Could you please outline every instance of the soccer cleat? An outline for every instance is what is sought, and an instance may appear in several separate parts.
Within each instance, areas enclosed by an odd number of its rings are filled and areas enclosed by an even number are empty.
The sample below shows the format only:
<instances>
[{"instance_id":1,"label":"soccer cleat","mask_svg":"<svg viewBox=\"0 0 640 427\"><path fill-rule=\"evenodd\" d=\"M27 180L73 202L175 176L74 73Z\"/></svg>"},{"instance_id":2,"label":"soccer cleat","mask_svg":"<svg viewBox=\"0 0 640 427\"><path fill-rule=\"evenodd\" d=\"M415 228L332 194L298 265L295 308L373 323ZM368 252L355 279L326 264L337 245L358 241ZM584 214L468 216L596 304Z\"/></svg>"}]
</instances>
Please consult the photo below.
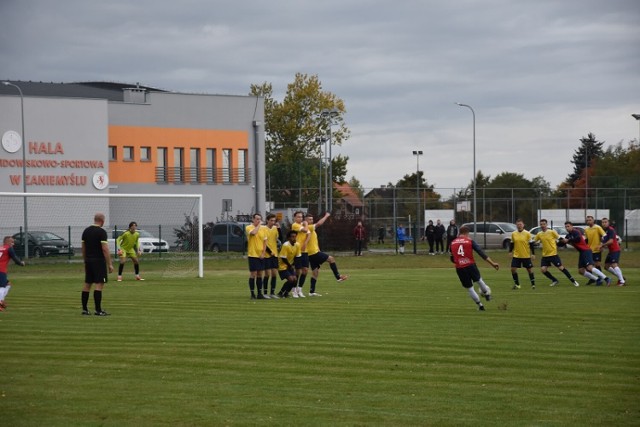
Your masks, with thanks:
<instances>
[{"instance_id":1,"label":"soccer cleat","mask_svg":"<svg viewBox=\"0 0 640 427\"><path fill-rule=\"evenodd\" d=\"M554 281L548 286L554 287L558 285L559 283L558 281Z\"/></svg>"},{"instance_id":2,"label":"soccer cleat","mask_svg":"<svg viewBox=\"0 0 640 427\"><path fill-rule=\"evenodd\" d=\"M532 290L535 290L536 288L535 284L532 284L531 287Z\"/></svg>"},{"instance_id":3,"label":"soccer cleat","mask_svg":"<svg viewBox=\"0 0 640 427\"><path fill-rule=\"evenodd\" d=\"M572 282L575 287L579 287L580 286L578 282L575 280L572 281Z\"/></svg>"},{"instance_id":4,"label":"soccer cleat","mask_svg":"<svg viewBox=\"0 0 640 427\"><path fill-rule=\"evenodd\" d=\"M622 287L626 285L626 282L622 281L623 282L619 281L618 280L617 285L618 287Z\"/></svg>"},{"instance_id":5,"label":"soccer cleat","mask_svg":"<svg viewBox=\"0 0 640 427\"><path fill-rule=\"evenodd\" d=\"M7 308L7 306L4 300L0 301L0 308Z\"/></svg>"},{"instance_id":6,"label":"soccer cleat","mask_svg":"<svg viewBox=\"0 0 640 427\"><path fill-rule=\"evenodd\" d=\"M253 293L251 296L251 300L255 300L257 298Z\"/></svg>"},{"instance_id":7,"label":"soccer cleat","mask_svg":"<svg viewBox=\"0 0 640 427\"><path fill-rule=\"evenodd\" d=\"M590 279L589 280L586 284L586 286L592 285L598 282L594 281L596 280Z\"/></svg>"},{"instance_id":8,"label":"soccer cleat","mask_svg":"<svg viewBox=\"0 0 640 427\"><path fill-rule=\"evenodd\" d=\"M599 278L596 281L596 286L601 286L603 282L603 280Z\"/></svg>"},{"instance_id":9,"label":"soccer cleat","mask_svg":"<svg viewBox=\"0 0 640 427\"><path fill-rule=\"evenodd\" d=\"M337 280L338 282L342 282L347 280L348 278L348 276L344 275L340 275L340 276Z\"/></svg>"},{"instance_id":10,"label":"soccer cleat","mask_svg":"<svg viewBox=\"0 0 640 427\"><path fill-rule=\"evenodd\" d=\"M83 310L82 313L83 316L89 316L91 315L90 311L86 310Z\"/></svg>"},{"instance_id":11,"label":"soccer cleat","mask_svg":"<svg viewBox=\"0 0 640 427\"><path fill-rule=\"evenodd\" d=\"M275 294L276 293L271 293L270 296L271 299L280 299L280 296Z\"/></svg>"},{"instance_id":12,"label":"soccer cleat","mask_svg":"<svg viewBox=\"0 0 640 427\"><path fill-rule=\"evenodd\" d=\"M514 284L512 288L514 290L518 290L520 289L520 285L518 284Z\"/></svg>"},{"instance_id":13,"label":"soccer cleat","mask_svg":"<svg viewBox=\"0 0 640 427\"><path fill-rule=\"evenodd\" d=\"M301 287L298 292L298 296L301 298L305 298L306 297L303 292Z\"/></svg>"},{"instance_id":14,"label":"soccer cleat","mask_svg":"<svg viewBox=\"0 0 640 427\"><path fill-rule=\"evenodd\" d=\"M478 306L479 311L486 311L484 305L481 304L481 302Z\"/></svg>"},{"instance_id":15,"label":"soccer cleat","mask_svg":"<svg viewBox=\"0 0 640 427\"><path fill-rule=\"evenodd\" d=\"M109 316L110 314L103 310L101 311L96 311L94 314L97 316Z\"/></svg>"},{"instance_id":16,"label":"soccer cleat","mask_svg":"<svg viewBox=\"0 0 640 427\"><path fill-rule=\"evenodd\" d=\"M139 275L135 275L137 276L135 277L137 281L144 281L145 279L140 277Z\"/></svg>"},{"instance_id":17,"label":"soccer cleat","mask_svg":"<svg viewBox=\"0 0 640 427\"><path fill-rule=\"evenodd\" d=\"M263 294L259 293L257 295L257 299L265 299L265 296Z\"/></svg>"},{"instance_id":18,"label":"soccer cleat","mask_svg":"<svg viewBox=\"0 0 640 427\"><path fill-rule=\"evenodd\" d=\"M123 276L119 275L117 277L117 282L122 282L122 277Z\"/></svg>"},{"instance_id":19,"label":"soccer cleat","mask_svg":"<svg viewBox=\"0 0 640 427\"><path fill-rule=\"evenodd\" d=\"M611 284L611 279L609 277L605 277L604 281L605 281L607 287L609 287Z\"/></svg>"},{"instance_id":20,"label":"soccer cleat","mask_svg":"<svg viewBox=\"0 0 640 427\"><path fill-rule=\"evenodd\" d=\"M271 297L267 294L263 294L264 299L271 299Z\"/></svg>"},{"instance_id":21,"label":"soccer cleat","mask_svg":"<svg viewBox=\"0 0 640 427\"><path fill-rule=\"evenodd\" d=\"M321 294L314 292L310 293L309 292L309 296L314 297L318 297L322 296Z\"/></svg>"}]
</instances>

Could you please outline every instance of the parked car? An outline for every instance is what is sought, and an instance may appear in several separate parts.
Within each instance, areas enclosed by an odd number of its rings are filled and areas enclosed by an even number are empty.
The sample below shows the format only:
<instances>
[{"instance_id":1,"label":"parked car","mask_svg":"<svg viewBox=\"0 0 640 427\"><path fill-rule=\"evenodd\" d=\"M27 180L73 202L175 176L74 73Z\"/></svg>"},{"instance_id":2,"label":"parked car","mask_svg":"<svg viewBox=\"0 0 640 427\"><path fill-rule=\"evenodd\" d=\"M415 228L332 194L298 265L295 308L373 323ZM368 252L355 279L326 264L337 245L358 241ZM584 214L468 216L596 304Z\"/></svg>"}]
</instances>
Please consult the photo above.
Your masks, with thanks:
<instances>
[{"instance_id":1,"label":"parked car","mask_svg":"<svg viewBox=\"0 0 640 427\"><path fill-rule=\"evenodd\" d=\"M137 229L140 235L139 240L139 245L143 253L148 253L169 252L169 245L167 241L154 236L150 233L142 229ZM117 249L116 246L116 238L123 234L127 229L119 229L111 231L111 237L108 241L111 254L116 254Z\"/></svg>"},{"instance_id":2,"label":"parked car","mask_svg":"<svg viewBox=\"0 0 640 427\"><path fill-rule=\"evenodd\" d=\"M74 255L74 249L67 240L51 232L43 231L29 231L28 249L29 257L36 258L53 255ZM14 249L19 256L24 256L24 233L18 233L12 236L15 241Z\"/></svg>"},{"instance_id":3,"label":"parked car","mask_svg":"<svg viewBox=\"0 0 640 427\"><path fill-rule=\"evenodd\" d=\"M501 248L506 249L510 246L512 232L517 230L516 225L512 223L494 222L477 222L476 236L477 243L482 247L491 248ZM467 223L462 225L469 228L471 237L473 237L474 231L474 223Z\"/></svg>"},{"instance_id":4,"label":"parked car","mask_svg":"<svg viewBox=\"0 0 640 427\"><path fill-rule=\"evenodd\" d=\"M210 245L208 249L214 252L227 251L237 251L242 252L246 251L247 245L245 234L245 227L250 223L238 222L220 222L211 227L211 232Z\"/></svg>"}]
</instances>

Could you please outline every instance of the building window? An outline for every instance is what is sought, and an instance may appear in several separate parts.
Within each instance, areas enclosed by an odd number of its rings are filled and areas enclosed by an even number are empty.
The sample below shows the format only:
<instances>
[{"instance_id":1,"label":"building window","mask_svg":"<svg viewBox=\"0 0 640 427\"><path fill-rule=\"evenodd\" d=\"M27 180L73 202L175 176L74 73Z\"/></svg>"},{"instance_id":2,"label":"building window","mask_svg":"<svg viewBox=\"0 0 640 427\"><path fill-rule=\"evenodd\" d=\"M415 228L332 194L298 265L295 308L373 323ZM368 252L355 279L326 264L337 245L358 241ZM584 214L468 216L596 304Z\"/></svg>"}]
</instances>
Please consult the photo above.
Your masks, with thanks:
<instances>
[{"instance_id":1,"label":"building window","mask_svg":"<svg viewBox=\"0 0 640 427\"><path fill-rule=\"evenodd\" d=\"M140 150L140 161L146 162L151 161L151 148L149 147L141 147Z\"/></svg>"},{"instance_id":2,"label":"building window","mask_svg":"<svg viewBox=\"0 0 640 427\"><path fill-rule=\"evenodd\" d=\"M126 161L133 161L134 159L134 148L131 146L127 146L123 147L123 160Z\"/></svg>"},{"instance_id":3,"label":"building window","mask_svg":"<svg viewBox=\"0 0 640 427\"><path fill-rule=\"evenodd\" d=\"M238 183L247 183L248 177L247 165L248 159L248 150L244 149L240 149L238 152Z\"/></svg>"},{"instance_id":4,"label":"building window","mask_svg":"<svg viewBox=\"0 0 640 427\"><path fill-rule=\"evenodd\" d=\"M206 149L206 170L207 182L213 183L218 182L217 176L216 161L216 149L208 148L210 149Z\"/></svg>"},{"instance_id":5,"label":"building window","mask_svg":"<svg viewBox=\"0 0 640 427\"><path fill-rule=\"evenodd\" d=\"M174 167L173 182L181 183L185 181L184 178L184 148L174 148Z\"/></svg>"},{"instance_id":6,"label":"building window","mask_svg":"<svg viewBox=\"0 0 640 427\"><path fill-rule=\"evenodd\" d=\"M108 149L108 157L109 161L116 161L117 159L117 147L113 146L109 146Z\"/></svg>"},{"instance_id":7,"label":"building window","mask_svg":"<svg viewBox=\"0 0 640 427\"><path fill-rule=\"evenodd\" d=\"M231 173L232 161L231 155L232 149L222 149L222 181L225 183L230 183L232 175Z\"/></svg>"},{"instance_id":8,"label":"building window","mask_svg":"<svg viewBox=\"0 0 640 427\"><path fill-rule=\"evenodd\" d=\"M200 165L200 148L190 148L190 155L189 178L189 182L194 183L198 183L201 181L200 176L201 176Z\"/></svg>"},{"instance_id":9,"label":"building window","mask_svg":"<svg viewBox=\"0 0 640 427\"><path fill-rule=\"evenodd\" d=\"M157 157L156 178L156 182L168 182L168 178L169 176L167 168L167 163L168 161L167 156L168 150L164 147L158 147L157 150Z\"/></svg>"}]
</instances>

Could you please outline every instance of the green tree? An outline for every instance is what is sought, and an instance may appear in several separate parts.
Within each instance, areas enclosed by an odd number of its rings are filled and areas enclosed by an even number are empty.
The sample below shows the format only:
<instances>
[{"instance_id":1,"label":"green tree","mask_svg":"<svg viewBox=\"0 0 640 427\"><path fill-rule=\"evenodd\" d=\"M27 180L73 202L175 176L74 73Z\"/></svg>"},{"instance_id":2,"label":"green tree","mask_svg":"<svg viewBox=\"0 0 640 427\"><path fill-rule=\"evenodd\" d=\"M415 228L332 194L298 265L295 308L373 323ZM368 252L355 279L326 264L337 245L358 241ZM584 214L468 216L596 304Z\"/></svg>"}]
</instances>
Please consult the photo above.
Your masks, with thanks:
<instances>
[{"instance_id":1,"label":"green tree","mask_svg":"<svg viewBox=\"0 0 640 427\"><path fill-rule=\"evenodd\" d=\"M567 181L572 187L577 187L578 181L585 179L585 167L591 175L591 168L594 160L602 156L604 142L598 141L593 133L588 133L587 137L582 137L580 140L581 145L575 150L571 163L574 163L574 171L568 176ZM579 186L584 188L584 184Z\"/></svg>"},{"instance_id":2,"label":"green tree","mask_svg":"<svg viewBox=\"0 0 640 427\"><path fill-rule=\"evenodd\" d=\"M345 107L343 101L334 94L323 90L318 76L297 73L293 82L288 85L284 98L281 103L273 98L273 88L271 83L251 84L250 95L263 97L265 108L265 149L266 171L269 178L271 200L278 202L296 202L301 196L304 202L314 202L318 200L318 188L327 167L322 160L328 156L322 151L330 134L331 145L341 145L351 134L344 122ZM332 173L335 182L344 182L346 176L348 157L338 155L332 159ZM325 110L336 111L332 117L324 117L320 114Z\"/></svg>"}]
</instances>

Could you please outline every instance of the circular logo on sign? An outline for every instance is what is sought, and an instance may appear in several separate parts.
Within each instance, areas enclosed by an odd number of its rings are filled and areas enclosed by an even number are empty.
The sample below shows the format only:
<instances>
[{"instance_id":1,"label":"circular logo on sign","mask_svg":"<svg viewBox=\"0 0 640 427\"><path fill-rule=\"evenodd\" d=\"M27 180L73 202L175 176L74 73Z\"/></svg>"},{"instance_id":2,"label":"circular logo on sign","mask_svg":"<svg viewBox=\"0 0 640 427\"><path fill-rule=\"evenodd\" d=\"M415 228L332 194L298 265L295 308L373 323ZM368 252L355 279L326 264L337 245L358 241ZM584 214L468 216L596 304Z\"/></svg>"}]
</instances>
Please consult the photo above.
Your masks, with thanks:
<instances>
[{"instance_id":1,"label":"circular logo on sign","mask_svg":"<svg viewBox=\"0 0 640 427\"><path fill-rule=\"evenodd\" d=\"M94 187L99 190L103 190L108 187L109 181L108 176L105 172L99 171L94 174L92 180Z\"/></svg>"},{"instance_id":2,"label":"circular logo on sign","mask_svg":"<svg viewBox=\"0 0 640 427\"><path fill-rule=\"evenodd\" d=\"M14 153L21 149L22 143L22 139L19 133L11 130L5 132L2 137L2 145L5 150L10 153Z\"/></svg>"}]
</instances>

